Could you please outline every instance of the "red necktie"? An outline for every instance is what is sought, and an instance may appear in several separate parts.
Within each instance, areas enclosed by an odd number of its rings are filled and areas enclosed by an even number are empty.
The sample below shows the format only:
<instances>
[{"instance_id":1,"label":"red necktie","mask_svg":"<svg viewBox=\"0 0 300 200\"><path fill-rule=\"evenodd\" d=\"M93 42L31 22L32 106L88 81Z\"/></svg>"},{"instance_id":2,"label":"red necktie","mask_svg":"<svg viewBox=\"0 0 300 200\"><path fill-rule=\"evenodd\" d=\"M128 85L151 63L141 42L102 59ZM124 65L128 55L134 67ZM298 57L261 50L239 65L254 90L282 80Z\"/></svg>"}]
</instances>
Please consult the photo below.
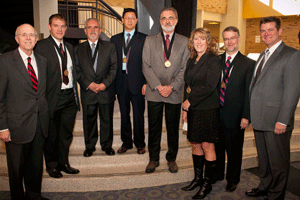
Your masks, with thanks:
<instances>
[{"instance_id":1,"label":"red necktie","mask_svg":"<svg viewBox=\"0 0 300 200\"><path fill-rule=\"evenodd\" d=\"M38 89L38 82L35 71L34 70L31 64L31 57L28 57L28 64L27 66L29 75L30 75L31 80L33 84L33 88L35 89L36 92Z\"/></svg>"},{"instance_id":2,"label":"red necktie","mask_svg":"<svg viewBox=\"0 0 300 200\"><path fill-rule=\"evenodd\" d=\"M220 89L220 103L223 107L224 105L225 93L228 82L230 67L229 69L230 65L230 62L231 56L228 56L228 58L225 64L225 68L223 78L224 84L225 82L225 87Z\"/></svg>"},{"instance_id":3,"label":"red necktie","mask_svg":"<svg viewBox=\"0 0 300 200\"><path fill-rule=\"evenodd\" d=\"M169 35L167 33L166 38L166 45L168 51L170 44L170 42Z\"/></svg>"}]
</instances>

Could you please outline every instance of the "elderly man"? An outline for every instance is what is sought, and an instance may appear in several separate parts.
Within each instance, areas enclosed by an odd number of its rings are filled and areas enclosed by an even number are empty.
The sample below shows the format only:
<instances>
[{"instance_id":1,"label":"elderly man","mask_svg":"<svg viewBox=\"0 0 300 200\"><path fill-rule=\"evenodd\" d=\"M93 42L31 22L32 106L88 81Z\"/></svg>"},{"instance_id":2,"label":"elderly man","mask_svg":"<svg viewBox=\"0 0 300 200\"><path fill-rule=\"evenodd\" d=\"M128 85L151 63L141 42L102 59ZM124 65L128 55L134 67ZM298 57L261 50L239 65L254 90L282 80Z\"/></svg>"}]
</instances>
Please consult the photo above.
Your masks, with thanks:
<instances>
[{"instance_id":1,"label":"elderly man","mask_svg":"<svg viewBox=\"0 0 300 200\"><path fill-rule=\"evenodd\" d=\"M114 93L114 85L117 67L117 59L115 45L106 41L99 39L101 32L101 24L97 19L91 18L86 20L84 30L88 40L85 42L78 45L75 51L77 63L77 67L78 81L81 87L81 99L83 111L83 124L86 149L83 154L86 157L90 157L96 149L95 147L98 139L97 114L99 111L100 123L100 145L107 155L114 155L115 151L112 149L113 135L113 112L115 96Z\"/></svg>"},{"instance_id":2,"label":"elderly man","mask_svg":"<svg viewBox=\"0 0 300 200\"><path fill-rule=\"evenodd\" d=\"M13 199L46 199L41 197L41 187L43 167L43 149L45 140L48 135L49 116L48 115L48 105L45 97L46 85L46 74L47 62L45 58L32 51L37 41L37 33L31 25L24 24L17 27L15 39L19 45L18 49L0 56L0 139L5 142L8 168L11 197ZM23 181L25 186L25 193L23 186Z\"/></svg>"},{"instance_id":3,"label":"elderly man","mask_svg":"<svg viewBox=\"0 0 300 200\"><path fill-rule=\"evenodd\" d=\"M174 33L175 27L178 21L178 15L176 9L171 7L169 8L164 8L160 15L160 21L163 32L156 35L146 37L146 39L143 50L143 72L147 82L146 93L145 98L148 103L148 125L149 131L148 146L150 162L146 168L146 173L151 173L155 171L155 168L159 166L159 159L162 130L163 110L165 106L165 114L168 143L168 151L166 157L170 173L175 173L178 171L178 167L176 163L176 158L178 150L179 130L179 126L183 88L183 77L189 55L189 51L187 46L188 42L188 38L179 34Z\"/></svg>"}]
</instances>

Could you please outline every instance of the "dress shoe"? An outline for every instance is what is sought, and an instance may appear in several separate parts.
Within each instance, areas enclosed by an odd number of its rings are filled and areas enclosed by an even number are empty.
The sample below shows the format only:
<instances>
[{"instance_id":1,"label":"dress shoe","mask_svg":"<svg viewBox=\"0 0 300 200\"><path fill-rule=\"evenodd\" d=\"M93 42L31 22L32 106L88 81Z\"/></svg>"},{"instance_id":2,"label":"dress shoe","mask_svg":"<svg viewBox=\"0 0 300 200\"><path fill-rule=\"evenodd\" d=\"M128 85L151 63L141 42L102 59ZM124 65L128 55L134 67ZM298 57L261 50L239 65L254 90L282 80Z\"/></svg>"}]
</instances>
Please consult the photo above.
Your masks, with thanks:
<instances>
[{"instance_id":1,"label":"dress shoe","mask_svg":"<svg viewBox=\"0 0 300 200\"><path fill-rule=\"evenodd\" d=\"M83 154L84 157L89 157L93 155L93 153L96 149L97 148L93 148L91 149L86 149Z\"/></svg>"},{"instance_id":2,"label":"dress shoe","mask_svg":"<svg viewBox=\"0 0 300 200\"><path fill-rule=\"evenodd\" d=\"M114 149L110 148L104 150L107 155L115 155L115 153Z\"/></svg>"},{"instance_id":3,"label":"dress shoe","mask_svg":"<svg viewBox=\"0 0 300 200\"><path fill-rule=\"evenodd\" d=\"M47 168L46 170L50 177L57 178L61 178L63 176L61 172L54 168Z\"/></svg>"},{"instance_id":4,"label":"dress shoe","mask_svg":"<svg viewBox=\"0 0 300 200\"><path fill-rule=\"evenodd\" d=\"M245 194L252 197L256 197L263 196L267 195L267 192L259 189L257 188L253 188L253 189L246 191Z\"/></svg>"},{"instance_id":5,"label":"dress shoe","mask_svg":"<svg viewBox=\"0 0 300 200\"><path fill-rule=\"evenodd\" d=\"M78 174L80 171L79 170L72 167L71 167L69 163L68 163L66 164L65 164L61 166L60 167L60 171L62 171L68 174Z\"/></svg>"},{"instance_id":6,"label":"dress shoe","mask_svg":"<svg viewBox=\"0 0 300 200\"><path fill-rule=\"evenodd\" d=\"M160 166L159 165L159 161L150 161L146 168L145 172L148 173L153 173L155 171L156 167Z\"/></svg>"},{"instance_id":7,"label":"dress shoe","mask_svg":"<svg viewBox=\"0 0 300 200\"><path fill-rule=\"evenodd\" d=\"M224 178L225 177L215 176L214 177L214 178L211 182L211 184L214 184L218 181L222 181Z\"/></svg>"},{"instance_id":8,"label":"dress shoe","mask_svg":"<svg viewBox=\"0 0 300 200\"><path fill-rule=\"evenodd\" d=\"M168 162L169 170L171 173L177 173L178 171L178 167L176 163L176 161L171 161L173 162Z\"/></svg>"},{"instance_id":9,"label":"dress shoe","mask_svg":"<svg viewBox=\"0 0 300 200\"><path fill-rule=\"evenodd\" d=\"M128 148L121 146L117 151L118 154L122 154L126 152L127 152Z\"/></svg>"},{"instance_id":10,"label":"dress shoe","mask_svg":"<svg viewBox=\"0 0 300 200\"><path fill-rule=\"evenodd\" d=\"M229 181L226 187L226 191L231 192L235 191L237 187L237 184L231 183Z\"/></svg>"},{"instance_id":11,"label":"dress shoe","mask_svg":"<svg viewBox=\"0 0 300 200\"><path fill-rule=\"evenodd\" d=\"M137 154L145 154L146 150L145 152L145 147L140 147L138 148L137 149Z\"/></svg>"}]
</instances>

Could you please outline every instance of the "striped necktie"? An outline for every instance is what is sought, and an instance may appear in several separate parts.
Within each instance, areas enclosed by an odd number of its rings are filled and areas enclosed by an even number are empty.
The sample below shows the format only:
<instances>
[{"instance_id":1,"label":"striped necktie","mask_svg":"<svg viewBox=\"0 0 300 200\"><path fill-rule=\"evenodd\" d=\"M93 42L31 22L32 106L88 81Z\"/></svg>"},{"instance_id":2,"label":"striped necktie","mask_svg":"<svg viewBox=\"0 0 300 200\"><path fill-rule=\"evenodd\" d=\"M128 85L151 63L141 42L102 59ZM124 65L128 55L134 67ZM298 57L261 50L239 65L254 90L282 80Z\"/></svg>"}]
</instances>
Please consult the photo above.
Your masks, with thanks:
<instances>
[{"instance_id":1,"label":"striped necktie","mask_svg":"<svg viewBox=\"0 0 300 200\"><path fill-rule=\"evenodd\" d=\"M30 76L33 86L33 87L35 90L36 92L38 89L38 82L35 71L34 70L31 64L31 57L26 58L28 59L28 64L27 66L28 72Z\"/></svg>"},{"instance_id":2,"label":"striped necktie","mask_svg":"<svg viewBox=\"0 0 300 200\"><path fill-rule=\"evenodd\" d=\"M230 64L230 62L231 56L228 56L228 58L225 64L225 68L224 72L223 79L225 85L224 87L220 89L220 103L223 107L224 106L225 94L226 89L228 82L230 67L231 62Z\"/></svg>"}]
</instances>

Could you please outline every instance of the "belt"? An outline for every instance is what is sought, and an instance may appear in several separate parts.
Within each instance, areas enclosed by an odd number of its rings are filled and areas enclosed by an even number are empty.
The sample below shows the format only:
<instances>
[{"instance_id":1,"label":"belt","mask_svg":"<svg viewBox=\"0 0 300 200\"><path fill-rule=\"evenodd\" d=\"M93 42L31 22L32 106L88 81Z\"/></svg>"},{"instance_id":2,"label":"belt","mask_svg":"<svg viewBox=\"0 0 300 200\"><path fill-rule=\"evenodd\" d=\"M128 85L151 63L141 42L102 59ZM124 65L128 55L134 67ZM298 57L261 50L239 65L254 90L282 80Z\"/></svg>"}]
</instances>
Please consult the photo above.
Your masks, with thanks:
<instances>
[{"instance_id":1,"label":"belt","mask_svg":"<svg viewBox=\"0 0 300 200\"><path fill-rule=\"evenodd\" d=\"M61 89L61 93L69 93L73 91L73 88L70 88L66 89Z\"/></svg>"},{"instance_id":2,"label":"belt","mask_svg":"<svg viewBox=\"0 0 300 200\"><path fill-rule=\"evenodd\" d=\"M125 74L126 74L126 70L122 70L122 73Z\"/></svg>"}]
</instances>

